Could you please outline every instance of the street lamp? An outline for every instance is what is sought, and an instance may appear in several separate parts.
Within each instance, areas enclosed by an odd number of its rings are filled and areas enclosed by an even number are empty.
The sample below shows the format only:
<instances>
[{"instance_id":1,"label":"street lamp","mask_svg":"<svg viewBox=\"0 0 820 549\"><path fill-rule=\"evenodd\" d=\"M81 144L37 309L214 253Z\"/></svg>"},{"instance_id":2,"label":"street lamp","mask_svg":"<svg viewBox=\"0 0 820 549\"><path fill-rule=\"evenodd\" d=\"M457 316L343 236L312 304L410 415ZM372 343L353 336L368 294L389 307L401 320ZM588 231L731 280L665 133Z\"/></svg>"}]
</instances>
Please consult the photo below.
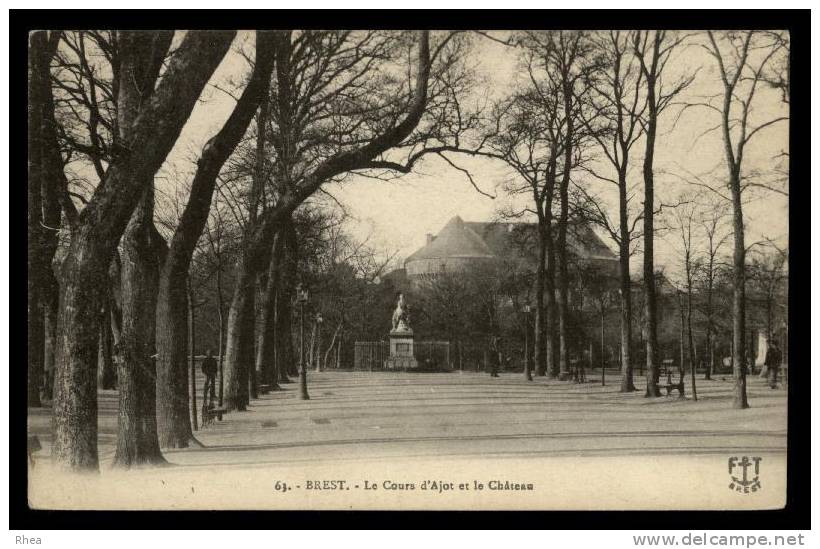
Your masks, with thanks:
<instances>
[{"instance_id":1,"label":"street lamp","mask_svg":"<svg viewBox=\"0 0 820 549\"><path fill-rule=\"evenodd\" d=\"M315 319L317 327L316 334L316 371L322 371L321 358L321 329L323 321L322 313L317 312Z\"/></svg>"},{"instance_id":2,"label":"street lamp","mask_svg":"<svg viewBox=\"0 0 820 549\"><path fill-rule=\"evenodd\" d=\"M525 377L528 382L533 380L531 372L529 349L529 317L532 309L529 303L523 305L523 310L525 317L525 326L524 333L525 331L524 354L524 367Z\"/></svg>"},{"instance_id":3,"label":"street lamp","mask_svg":"<svg viewBox=\"0 0 820 549\"><path fill-rule=\"evenodd\" d=\"M307 303L309 299L308 291L300 282L296 289L296 303L299 307L300 317L300 338L299 336L300 345L299 362L300 360L299 371L300 400L309 400L309 395L307 389L307 376L304 352L304 307Z\"/></svg>"}]
</instances>

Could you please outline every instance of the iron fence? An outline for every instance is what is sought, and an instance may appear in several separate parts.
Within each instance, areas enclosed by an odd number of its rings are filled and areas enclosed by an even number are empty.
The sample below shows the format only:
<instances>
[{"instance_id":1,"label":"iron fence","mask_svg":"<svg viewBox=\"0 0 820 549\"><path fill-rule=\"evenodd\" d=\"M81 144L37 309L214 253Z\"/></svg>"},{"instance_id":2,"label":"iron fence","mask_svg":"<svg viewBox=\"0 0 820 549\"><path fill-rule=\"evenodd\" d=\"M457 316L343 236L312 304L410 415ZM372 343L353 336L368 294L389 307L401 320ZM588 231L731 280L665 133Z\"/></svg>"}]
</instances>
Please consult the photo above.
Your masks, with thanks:
<instances>
[{"instance_id":1,"label":"iron fence","mask_svg":"<svg viewBox=\"0 0 820 549\"><path fill-rule=\"evenodd\" d=\"M453 370L453 364L451 360L450 343L446 341L415 341L413 354L417 361L420 370L434 371L441 370ZM357 341L354 345L354 370L376 371L384 369L384 364L390 355L390 346L388 341Z\"/></svg>"}]
</instances>

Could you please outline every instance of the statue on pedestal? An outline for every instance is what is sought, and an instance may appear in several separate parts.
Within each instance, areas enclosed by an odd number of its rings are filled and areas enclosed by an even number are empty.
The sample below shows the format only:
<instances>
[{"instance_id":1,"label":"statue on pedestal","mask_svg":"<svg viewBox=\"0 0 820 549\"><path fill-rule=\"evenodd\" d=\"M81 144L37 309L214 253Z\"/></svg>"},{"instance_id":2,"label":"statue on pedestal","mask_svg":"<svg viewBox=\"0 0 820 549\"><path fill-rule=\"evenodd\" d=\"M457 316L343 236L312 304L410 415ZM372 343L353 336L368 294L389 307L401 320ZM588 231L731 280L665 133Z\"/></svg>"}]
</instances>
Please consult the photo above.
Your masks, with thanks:
<instances>
[{"instance_id":1,"label":"statue on pedestal","mask_svg":"<svg viewBox=\"0 0 820 549\"><path fill-rule=\"evenodd\" d=\"M385 360L384 367L388 370L412 370L418 368L418 363L414 355L414 335L410 323L408 308L404 299L403 294L399 294L397 305L393 313L392 320L392 328L390 332L390 356Z\"/></svg>"},{"instance_id":2,"label":"statue on pedestal","mask_svg":"<svg viewBox=\"0 0 820 549\"><path fill-rule=\"evenodd\" d=\"M398 302L396 308L393 313L392 320L392 331L397 332L411 332L409 315L406 303L405 302L403 294L399 293Z\"/></svg>"}]
</instances>

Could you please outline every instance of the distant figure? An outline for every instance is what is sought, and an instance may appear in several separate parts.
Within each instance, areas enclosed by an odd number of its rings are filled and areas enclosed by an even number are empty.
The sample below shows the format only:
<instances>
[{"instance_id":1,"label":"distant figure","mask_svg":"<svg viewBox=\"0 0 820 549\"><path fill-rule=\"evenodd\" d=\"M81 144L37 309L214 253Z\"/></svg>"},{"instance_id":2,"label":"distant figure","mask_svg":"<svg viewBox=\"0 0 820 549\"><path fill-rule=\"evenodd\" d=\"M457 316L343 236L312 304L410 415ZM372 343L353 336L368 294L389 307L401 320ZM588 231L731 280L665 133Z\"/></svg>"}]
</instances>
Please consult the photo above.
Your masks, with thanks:
<instances>
[{"instance_id":1,"label":"distant figure","mask_svg":"<svg viewBox=\"0 0 820 549\"><path fill-rule=\"evenodd\" d=\"M767 367L769 379L769 385L772 390L777 388L778 375L781 364L782 356L779 346L776 341L771 341L765 357L765 366Z\"/></svg>"},{"instance_id":2,"label":"distant figure","mask_svg":"<svg viewBox=\"0 0 820 549\"><path fill-rule=\"evenodd\" d=\"M498 335L493 335L490 340L490 353L491 377L499 377L499 370L502 359L502 352L501 348L502 346L501 339Z\"/></svg>"},{"instance_id":3,"label":"distant figure","mask_svg":"<svg viewBox=\"0 0 820 549\"><path fill-rule=\"evenodd\" d=\"M201 369L206 378L203 398L208 400L211 405L215 398L215 383L218 366L216 361L212 355L212 351L209 347L206 351L206 356L202 362Z\"/></svg>"}]
</instances>

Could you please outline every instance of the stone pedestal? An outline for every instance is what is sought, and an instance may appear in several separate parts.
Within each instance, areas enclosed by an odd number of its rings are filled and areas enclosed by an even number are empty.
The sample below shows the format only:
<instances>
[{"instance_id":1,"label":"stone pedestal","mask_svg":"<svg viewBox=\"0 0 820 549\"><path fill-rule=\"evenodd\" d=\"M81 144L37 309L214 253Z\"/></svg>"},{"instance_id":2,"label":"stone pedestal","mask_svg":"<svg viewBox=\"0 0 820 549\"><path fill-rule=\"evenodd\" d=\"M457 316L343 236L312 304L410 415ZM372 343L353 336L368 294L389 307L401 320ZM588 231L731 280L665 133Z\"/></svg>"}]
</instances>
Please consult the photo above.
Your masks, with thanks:
<instances>
[{"instance_id":1,"label":"stone pedestal","mask_svg":"<svg viewBox=\"0 0 820 549\"><path fill-rule=\"evenodd\" d=\"M405 330L394 330L390 332L390 355L383 365L386 370L410 370L418 368L418 364L414 356L414 338L412 330L409 329Z\"/></svg>"}]
</instances>

